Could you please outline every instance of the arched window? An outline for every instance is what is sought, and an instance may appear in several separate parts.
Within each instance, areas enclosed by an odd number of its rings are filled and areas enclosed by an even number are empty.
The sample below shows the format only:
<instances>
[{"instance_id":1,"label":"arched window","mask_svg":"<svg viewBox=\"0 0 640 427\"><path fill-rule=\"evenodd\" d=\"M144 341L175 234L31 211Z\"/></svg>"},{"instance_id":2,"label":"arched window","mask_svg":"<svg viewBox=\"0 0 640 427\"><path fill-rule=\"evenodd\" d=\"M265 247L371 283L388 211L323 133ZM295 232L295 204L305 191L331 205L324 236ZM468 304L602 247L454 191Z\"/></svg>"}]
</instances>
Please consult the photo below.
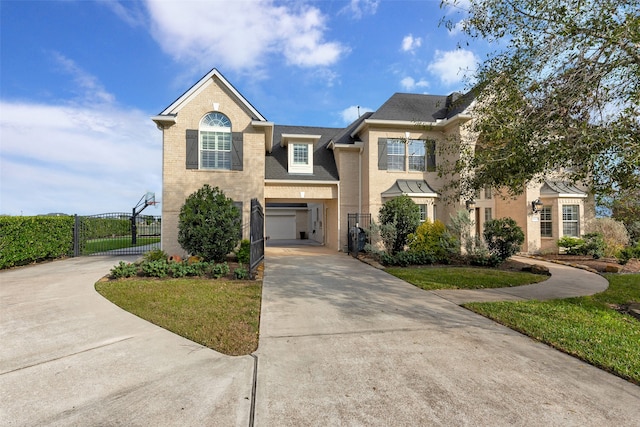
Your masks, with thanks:
<instances>
[{"instance_id":1,"label":"arched window","mask_svg":"<svg viewBox=\"0 0 640 427\"><path fill-rule=\"evenodd\" d=\"M231 122L228 117L221 113L217 112L212 112L205 115L200 122L199 129L200 169L216 169L231 170L231 165L232 137Z\"/></svg>"}]
</instances>

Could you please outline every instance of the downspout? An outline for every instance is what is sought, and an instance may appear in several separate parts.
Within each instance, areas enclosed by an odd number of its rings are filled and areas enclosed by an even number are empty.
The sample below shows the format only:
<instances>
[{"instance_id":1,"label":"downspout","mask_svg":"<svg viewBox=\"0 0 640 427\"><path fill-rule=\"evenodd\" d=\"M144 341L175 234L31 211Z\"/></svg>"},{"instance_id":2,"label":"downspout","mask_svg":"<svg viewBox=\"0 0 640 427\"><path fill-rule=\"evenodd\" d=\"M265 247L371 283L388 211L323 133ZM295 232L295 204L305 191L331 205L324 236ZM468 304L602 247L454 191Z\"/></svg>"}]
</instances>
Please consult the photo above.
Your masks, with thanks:
<instances>
[{"instance_id":1,"label":"downspout","mask_svg":"<svg viewBox=\"0 0 640 427\"><path fill-rule=\"evenodd\" d=\"M341 226L341 212L340 205L341 207L340 188L340 181L338 181L336 185L337 185L337 209L338 219L337 228L338 226L337 233L337 246L339 252L341 248L340 246ZM325 228L325 233L326 231L326 226ZM325 218L326 222L327 218Z\"/></svg>"},{"instance_id":2,"label":"downspout","mask_svg":"<svg viewBox=\"0 0 640 427\"><path fill-rule=\"evenodd\" d=\"M359 172L358 191L358 214L362 214L362 157L363 149L364 145L360 147L359 154Z\"/></svg>"}]
</instances>

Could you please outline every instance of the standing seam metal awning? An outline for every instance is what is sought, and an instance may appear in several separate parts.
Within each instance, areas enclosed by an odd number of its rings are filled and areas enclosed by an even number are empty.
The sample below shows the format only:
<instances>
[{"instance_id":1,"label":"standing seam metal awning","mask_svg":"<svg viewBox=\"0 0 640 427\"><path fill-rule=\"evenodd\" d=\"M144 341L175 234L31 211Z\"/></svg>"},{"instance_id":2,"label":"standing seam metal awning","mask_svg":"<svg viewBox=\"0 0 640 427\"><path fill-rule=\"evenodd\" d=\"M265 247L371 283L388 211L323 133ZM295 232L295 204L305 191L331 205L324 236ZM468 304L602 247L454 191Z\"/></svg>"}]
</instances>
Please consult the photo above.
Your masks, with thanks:
<instances>
[{"instance_id":1,"label":"standing seam metal awning","mask_svg":"<svg viewBox=\"0 0 640 427\"><path fill-rule=\"evenodd\" d=\"M417 197L434 198L439 196L435 190L433 190L425 180L407 180L399 179L388 189L381 193L382 197L394 197L402 195L406 195L410 197Z\"/></svg>"},{"instance_id":2,"label":"standing seam metal awning","mask_svg":"<svg viewBox=\"0 0 640 427\"><path fill-rule=\"evenodd\" d=\"M543 185L540 191L540 194L543 198L544 196L551 197L569 197L586 198L587 194L582 190L574 186L569 183L558 181L553 181L545 180Z\"/></svg>"}]
</instances>

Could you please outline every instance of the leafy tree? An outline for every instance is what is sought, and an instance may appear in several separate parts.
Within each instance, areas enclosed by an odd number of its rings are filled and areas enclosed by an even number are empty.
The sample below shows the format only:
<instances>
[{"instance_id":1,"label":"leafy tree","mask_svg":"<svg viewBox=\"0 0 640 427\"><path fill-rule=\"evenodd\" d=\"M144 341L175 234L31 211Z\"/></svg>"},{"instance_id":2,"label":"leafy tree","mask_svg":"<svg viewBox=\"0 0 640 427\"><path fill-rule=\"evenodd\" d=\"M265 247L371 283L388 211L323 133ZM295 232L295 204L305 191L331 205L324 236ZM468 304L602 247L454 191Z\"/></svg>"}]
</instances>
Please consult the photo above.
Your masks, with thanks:
<instances>
[{"instance_id":1,"label":"leafy tree","mask_svg":"<svg viewBox=\"0 0 640 427\"><path fill-rule=\"evenodd\" d=\"M516 253L520 250L520 246L524 241L524 234L522 230L512 218L501 218L487 221L484 225L484 238L488 248L491 253L498 256L500 259L505 260Z\"/></svg>"},{"instance_id":2,"label":"leafy tree","mask_svg":"<svg viewBox=\"0 0 640 427\"><path fill-rule=\"evenodd\" d=\"M384 203L379 213L379 221L381 224L381 229L387 250L393 254L402 251L408 239L409 234L413 233L420 224L420 211L418 206L407 195L401 195L390 200ZM385 226L394 226L386 228L393 229L392 238L385 239L384 232Z\"/></svg>"},{"instance_id":3,"label":"leafy tree","mask_svg":"<svg viewBox=\"0 0 640 427\"><path fill-rule=\"evenodd\" d=\"M213 188L207 184L189 196L182 207L179 216L179 229L178 240L180 244L187 252L201 257L206 261L212 261L221 262L239 243L241 231L241 213L233 204L233 200L226 197L218 187Z\"/></svg>"},{"instance_id":4,"label":"leafy tree","mask_svg":"<svg viewBox=\"0 0 640 427\"><path fill-rule=\"evenodd\" d=\"M479 136L476 148L466 150L467 156L457 165L459 171L468 168L474 171L468 182L462 182L461 189L480 188L485 185L508 188L512 194L522 193L525 183L551 171L563 170L565 180L590 182L595 193L605 195L613 191L640 187L640 25L639 0L444 0L442 4L466 8L466 16L460 23L463 31L472 38L481 38L500 46L478 69L474 91L477 96L472 130ZM458 24L449 17L445 22L449 28Z\"/></svg>"}]
</instances>

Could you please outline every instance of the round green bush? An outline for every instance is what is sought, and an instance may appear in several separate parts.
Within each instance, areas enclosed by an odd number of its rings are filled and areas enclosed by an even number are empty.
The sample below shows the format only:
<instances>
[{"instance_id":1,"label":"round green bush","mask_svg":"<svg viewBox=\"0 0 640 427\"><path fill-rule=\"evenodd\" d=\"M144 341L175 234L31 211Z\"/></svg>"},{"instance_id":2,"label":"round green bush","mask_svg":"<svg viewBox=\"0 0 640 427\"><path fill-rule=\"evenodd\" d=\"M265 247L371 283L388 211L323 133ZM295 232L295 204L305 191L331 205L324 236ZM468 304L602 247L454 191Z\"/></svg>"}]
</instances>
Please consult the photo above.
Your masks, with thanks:
<instances>
[{"instance_id":1,"label":"round green bush","mask_svg":"<svg viewBox=\"0 0 640 427\"><path fill-rule=\"evenodd\" d=\"M241 212L233 203L232 199L226 197L218 187L212 188L206 183L202 188L189 196L182 207L179 216L179 227L178 240L181 245L188 253L202 257L206 261L214 261L221 262L238 244L241 234Z\"/></svg>"}]
</instances>

